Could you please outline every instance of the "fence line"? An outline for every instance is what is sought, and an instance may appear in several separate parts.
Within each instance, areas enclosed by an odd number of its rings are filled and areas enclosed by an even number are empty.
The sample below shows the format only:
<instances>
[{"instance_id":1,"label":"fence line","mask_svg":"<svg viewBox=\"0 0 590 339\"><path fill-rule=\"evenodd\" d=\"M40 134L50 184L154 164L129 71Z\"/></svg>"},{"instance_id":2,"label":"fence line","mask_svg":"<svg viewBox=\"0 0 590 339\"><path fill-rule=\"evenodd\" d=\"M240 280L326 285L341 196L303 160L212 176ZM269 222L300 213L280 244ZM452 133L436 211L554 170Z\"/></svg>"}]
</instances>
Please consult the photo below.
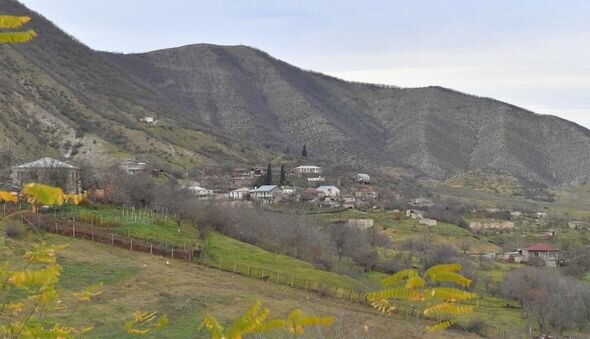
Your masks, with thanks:
<instances>
[{"instance_id":1,"label":"fence line","mask_svg":"<svg viewBox=\"0 0 590 339\"><path fill-rule=\"evenodd\" d=\"M367 305L366 291L349 289L349 288L333 286L314 280L300 278L296 275L243 264L235 260L227 260L223 258L209 257L206 252L201 246L195 246L189 249L185 243L182 247L172 245L167 242L163 244L110 232L93 224L85 225L75 221L69 221L37 214L30 218L26 218L29 223L39 229L51 233L93 241L118 247L132 251L137 251L186 261L195 262L201 265L255 279L316 293L322 296L327 296Z\"/></svg>"},{"instance_id":2,"label":"fence line","mask_svg":"<svg viewBox=\"0 0 590 339\"><path fill-rule=\"evenodd\" d=\"M160 256L192 262L215 269L251 278L289 287L316 293L322 296L327 296L365 305L369 305L366 291L328 285L322 282L298 277L294 274L283 273L249 265L242 264L234 260L224 260L224 258L214 258L208 257L206 252L200 245L187 249L186 242L182 248L167 243L163 244L129 236L125 236L112 232L107 232L103 228L92 225L75 224L63 219L42 217L52 221L42 220L41 214L34 214L32 219L25 217L29 224L47 232L93 241L114 246L133 251L138 251ZM513 334L502 328L486 325L483 331L486 335L497 338L511 338ZM413 309L405 309L405 314L414 313Z\"/></svg>"}]
</instances>

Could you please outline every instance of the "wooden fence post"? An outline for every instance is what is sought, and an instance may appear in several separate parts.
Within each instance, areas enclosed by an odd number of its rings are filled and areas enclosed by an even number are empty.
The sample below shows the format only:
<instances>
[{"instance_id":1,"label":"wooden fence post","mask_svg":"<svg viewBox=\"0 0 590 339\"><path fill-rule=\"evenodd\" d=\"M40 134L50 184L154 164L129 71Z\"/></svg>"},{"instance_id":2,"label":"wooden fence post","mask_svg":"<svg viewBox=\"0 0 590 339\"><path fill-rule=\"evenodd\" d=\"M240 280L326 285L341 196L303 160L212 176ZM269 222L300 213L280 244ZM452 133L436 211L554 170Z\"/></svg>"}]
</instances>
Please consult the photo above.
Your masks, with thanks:
<instances>
[{"instance_id":1,"label":"wooden fence post","mask_svg":"<svg viewBox=\"0 0 590 339\"><path fill-rule=\"evenodd\" d=\"M220 271L222 267L223 258L220 258L219 265L219 266Z\"/></svg>"},{"instance_id":2,"label":"wooden fence post","mask_svg":"<svg viewBox=\"0 0 590 339\"><path fill-rule=\"evenodd\" d=\"M93 226L93 221L91 221L91 240L94 241L94 237Z\"/></svg>"},{"instance_id":3,"label":"wooden fence post","mask_svg":"<svg viewBox=\"0 0 590 339\"><path fill-rule=\"evenodd\" d=\"M174 256L174 247L171 247L171 258L175 257Z\"/></svg>"},{"instance_id":4,"label":"wooden fence post","mask_svg":"<svg viewBox=\"0 0 590 339\"><path fill-rule=\"evenodd\" d=\"M261 280L264 276L264 269L262 269L261 274Z\"/></svg>"},{"instance_id":5,"label":"wooden fence post","mask_svg":"<svg viewBox=\"0 0 590 339\"><path fill-rule=\"evenodd\" d=\"M55 225L56 234L59 234L58 225L56 222Z\"/></svg>"},{"instance_id":6,"label":"wooden fence post","mask_svg":"<svg viewBox=\"0 0 590 339\"><path fill-rule=\"evenodd\" d=\"M236 271L237 263L234 263L233 269L233 273L237 272Z\"/></svg>"},{"instance_id":7,"label":"wooden fence post","mask_svg":"<svg viewBox=\"0 0 590 339\"><path fill-rule=\"evenodd\" d=\"M153 244L150 243L150 254L153 255Z\"/></svg>"},{"instance_id":8,"label":"wooden fence post","mask_svg":"<svg viewBox=\"0 0 590 339\"><path fill-rule=\"evenodd\" d=\"M130 238L130 250L133 251L133 238Z\"/></svg>"},{"instance_id":9,"label":"wooden fence post","mask_svg":"<svg viewBox=\"0 0 590 339\"><path fill-rule=\"evenodd\" d=\"M73 225L72 232L74 239L75 237L75 225Z\"/></svg>"},{"instance_id":10,"label":"wooden fence post","mask_svg":"<svg viewBox=\"0 0 590 339\"><path fill-rule=\"evenodd\" d=\"M114 236L112 232L111 234L111 245L115 246L114 245Z\"/></svg>"},{"instance_id":11,"label":"wooden fence post","mask_svg":"<svg viewBox=\"0 0 590 339\"><path fill-rule=\"evenodd\" d=\"M276 279L276 284L279 284L279 272L277 272Z\"/></svg>"},{"instance_id":12,"label":"wooden fence post","mask_svg":"<svg viewBox=\"0 0 590 339\"><path fill-rule=\"evenodd\" d=\"M294 284L294 274L292 274L291 279L291 284L290 284L292 288Z\"/></svg>"}]
</instances>

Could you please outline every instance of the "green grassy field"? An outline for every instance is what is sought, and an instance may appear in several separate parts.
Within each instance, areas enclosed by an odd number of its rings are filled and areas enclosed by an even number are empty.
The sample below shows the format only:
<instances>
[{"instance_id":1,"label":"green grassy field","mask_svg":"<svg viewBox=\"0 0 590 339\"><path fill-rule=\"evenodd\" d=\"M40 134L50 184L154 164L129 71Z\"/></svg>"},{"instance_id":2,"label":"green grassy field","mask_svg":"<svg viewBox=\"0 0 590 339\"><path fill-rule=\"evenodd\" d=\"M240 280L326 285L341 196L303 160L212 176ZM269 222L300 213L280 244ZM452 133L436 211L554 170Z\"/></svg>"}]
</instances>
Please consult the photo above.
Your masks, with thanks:
<instances>
[{"instance_id":1,"label":"green grassy field","mask_svg":"<svg viewBox=\"0 0 590 339\"><path fill-rule=\"evenodd\" d=\"M185 338L206 337L205 333L199 329L202 318L206 313L216 316L223 323L236 319L256 300L261 300L271 311L272 317L284 317L293 309L300 308L310 315L335 315L338 321L335 327L315 334L315 338L357 337L370 338L403 338L422 337L425 323L409 321L399 317L386 317L366 306L330 298L321 297L316 294L303 291L208 268L197 264L173 260L86 241L48 234L41 234L43 238L50 243L70 245L58 253L58 261L63 267L63 273L58 287L61 298L67 306L66 310L53 312L51 318L64 324L80 327L93 325L94 329L83 337L94 338L133 338L123 330L124 321L135 311L157 311L168 314L171 323L162 331L151 333L147 338ZM17 265L24 249L39 238L28 233L22 240L0 239L0 251L3 259ZM104 293L89 303L77 304L71 294L99 282L105 284L102 288ZM460 337L475 337L467 332L434 333L431 338Z\"/></svg>"},{"instance_id":2,"label":"green grassy field","mask_svg":"<svg viewBox=\"0 0 590 339\"><path fill-rule=\"evenodd\" d=\"M379 288L379 283L386 274L375 272L369 272L355 278L319 269L308 263L286 256L272 253L214 232L203 241L208 264L222 262L225 270L235 264L243 275L244 267L250 267L267 272L278 272L283 280L293 274L299 280L312 280L320 282L326 286L357 290L370 290ZM165 259L137 253L130 254L126 251L84 241L47 235L51 239L72 243L60 261L66 268L62 284L65 289L73 289L80 284L89 285L98 281L117 286L125 283L128 289L138 283L137 276L147 277L145 260L158 263L158 276L161 269L171 275L170 266L165 264ZM433 227L420 226L415 220L403 218L396 220L391 212L378 212L343 211L335 213L313 215L322 224L346 219L373 218L378 227L382 227L396 242L419 237L428 230L433 233L433 243L444 243L456 247L461 239L469 239L473 245L470 251L498 251L497 247L485 237L475 237L471 232L454 225L443 223ZM482 297L476 301L477 307L475 313L460 318L462 325L474 320L482 320L488 325L517 332L524 328L521 309L512 307L518 305L514 301L485 295L482 282L478 281L475 289ZM176 223L170 220L164 222L145 217L140 221L122 218L124 225L112 229L116 232L159 242L165 241L179 245L185 242L199 242L196 230L190 225L182 224L179 233ZM245 295L238 300L246 309L246 300L253 301L261 292L246 286L273 286L267 291L276 290L304 294L305 301L311 294L304 291L215 270L195 264L172 261L171 265L180 268L173 274L191 274L205 271L217 277L222 276L245 285L239 288ZM475 265L481 276L487 275L497 282L502 281L504 274L517 266L500 263L488 263L481 267ZM95 213L114 218L121 217L121 211L108 206L71 208L63 211L64 216L71 216L82 211ZM180 328L191 327L204 312L195 312L174 316ZM216 294L217 298L207 299L207 308L226 316L222 308L232 301ZM151 278L145 286L155 293L172 293L165 285L157 284ZM177 314L177 310L168 301L162 303L165 312ZM350 305L345 300L329 299L332 304ZM285 313L288 305L286 300L278 309ZM109 307L130 310L115 303ZM92 261L89 256L95 251L100 251ZM133 264L131 258L137 258L141 265ZM199 299L193 302L201 306L205 301ZM369 308L357 304L353 307ZM148 298L155 305L157 300ZM193 303L189 297L187 306ZM182 336L182 332L170 332ZM121 318L123 313L114 313ZM167 275L163 280L170 280Z\"/></svg>"}]
</instances>

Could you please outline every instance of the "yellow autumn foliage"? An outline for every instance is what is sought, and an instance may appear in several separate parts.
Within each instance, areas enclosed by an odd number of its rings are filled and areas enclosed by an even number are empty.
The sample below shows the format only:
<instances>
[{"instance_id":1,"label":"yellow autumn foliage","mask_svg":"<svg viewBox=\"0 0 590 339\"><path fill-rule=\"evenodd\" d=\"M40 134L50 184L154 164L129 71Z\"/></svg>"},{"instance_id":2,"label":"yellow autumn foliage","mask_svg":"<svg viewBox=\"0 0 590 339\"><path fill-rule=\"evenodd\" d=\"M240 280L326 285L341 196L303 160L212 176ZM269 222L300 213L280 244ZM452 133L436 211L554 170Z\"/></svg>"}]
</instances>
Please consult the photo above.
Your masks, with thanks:
<instances>
[{"instance_id":1,"label":"yellow autumn foliage","mask_svg":"<svg viewBox=\"0 0 590 339\"><path fill-rule=\"evenodd\" d=\"M0 15L0 28L5 29L12 29L17 28L30 21L31 19L30 17L26 16L18 16Z\"/></svg>"},{"instance_id":2,"label":"yellow autumn foliage","mask_svg":"<svg viewBox=\"0 0 590 339\"><path fill-rule=\"evenodd\" d=\"M451 316L473 312L475 306L458 305L454 303L476 298L477 294L451 287L427 287L428 282L437 283L451 283L465 288L471 285L472 281L459 273L462 267L458 264L445 264L431 267L421 275L417 270L410 269L402 270L383 280L384 285L393 287L374 292L368 293L367 298L373 307L384 313L392 313L396 308L390 300L409 302L414 306L421 308L425 316ZM443 330L453 325L453 320L445 320L428 327L428 331Z\"/></svg>"},{"instance_id":3,"label":"yellow autumn foliage","mask_svg":"<svg viewBox=\"0 0 590 339\"><path fill-rule=\"evenodd\" d=\"M201 324L201 328L208 330L212 339L241 339L247 334L267 332L273 330L281 330L286 331L294 335L300 335L304 333L306 327L315 326L330 326L335 322L335 317L321 317L305 316L301 310L297 309L291 312L286 320L279 319L271 320L267 320L270 313L269 309L262 307L261 301L256 301L254 305L251 307L227 329L222 326L216 318L206 314Z\"/></svg>"},{"instance_id":4,"label":"yellow autumn foliage","mask_svg":"<svg viewBox=\"0 0 590 339\"><path fill-rule=\"evenodd\" d=\"M37 36L36 32L32 30L26 30L28 31L5 32L0 32L0 43L22 43L27 42L33 39ZM14 16L2 15L0 18L0 29L11 29L18 28L32 19L27 16Z\"/></svg>"},{"instance_id":5,"label":"yellow autumn foliage","mask_svg":"<svg viewBox=\"0 0 590 339\"><path fill-rule=\"evenodd\" d=\"M18 194L14 193L15 192L0 191L0 202L10 202L14 203L18 201Z\"/></svg>"}]
</instances>

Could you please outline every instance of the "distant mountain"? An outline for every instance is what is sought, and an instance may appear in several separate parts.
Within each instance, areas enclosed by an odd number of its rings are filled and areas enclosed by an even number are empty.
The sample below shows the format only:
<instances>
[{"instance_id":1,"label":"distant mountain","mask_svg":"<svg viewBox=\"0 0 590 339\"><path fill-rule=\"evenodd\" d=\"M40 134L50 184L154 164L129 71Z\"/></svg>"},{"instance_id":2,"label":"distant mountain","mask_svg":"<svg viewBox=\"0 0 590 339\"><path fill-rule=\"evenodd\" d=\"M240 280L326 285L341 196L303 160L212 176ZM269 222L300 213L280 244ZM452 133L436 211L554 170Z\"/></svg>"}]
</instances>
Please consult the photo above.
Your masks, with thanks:
<instances>
[{"instance_id":1,"label":"distant mountain","mask_svg":"<svg viewBox=\"0 0 590 339\"><path fill-rule=\"evenodd\" d=\"M0 133L17 145L34 153L68 153L78 144L75 157L107 159L132 155L149 157L159 162L169 162L185 168L208 163L258 161L289 149L298 153L304 143L312 156L368 169L403 167L433 178L442 179L474 169L498 170L546 184L578 184L590 181L590 131L576 124L551 116L538 115L518 107L491 99L476 97L440 87L406 89L347 82L317 73L305 71L276 59L261 51L243 46L192 45L140 54L118 54L93 51L61 31L48 21L12 0L0 0L0 13L33 15L32 25L40 36L25 46L0 46ZM151 115L160 119L158 127L148 126L135 118Z\"/></svg>"}]
</instances>

